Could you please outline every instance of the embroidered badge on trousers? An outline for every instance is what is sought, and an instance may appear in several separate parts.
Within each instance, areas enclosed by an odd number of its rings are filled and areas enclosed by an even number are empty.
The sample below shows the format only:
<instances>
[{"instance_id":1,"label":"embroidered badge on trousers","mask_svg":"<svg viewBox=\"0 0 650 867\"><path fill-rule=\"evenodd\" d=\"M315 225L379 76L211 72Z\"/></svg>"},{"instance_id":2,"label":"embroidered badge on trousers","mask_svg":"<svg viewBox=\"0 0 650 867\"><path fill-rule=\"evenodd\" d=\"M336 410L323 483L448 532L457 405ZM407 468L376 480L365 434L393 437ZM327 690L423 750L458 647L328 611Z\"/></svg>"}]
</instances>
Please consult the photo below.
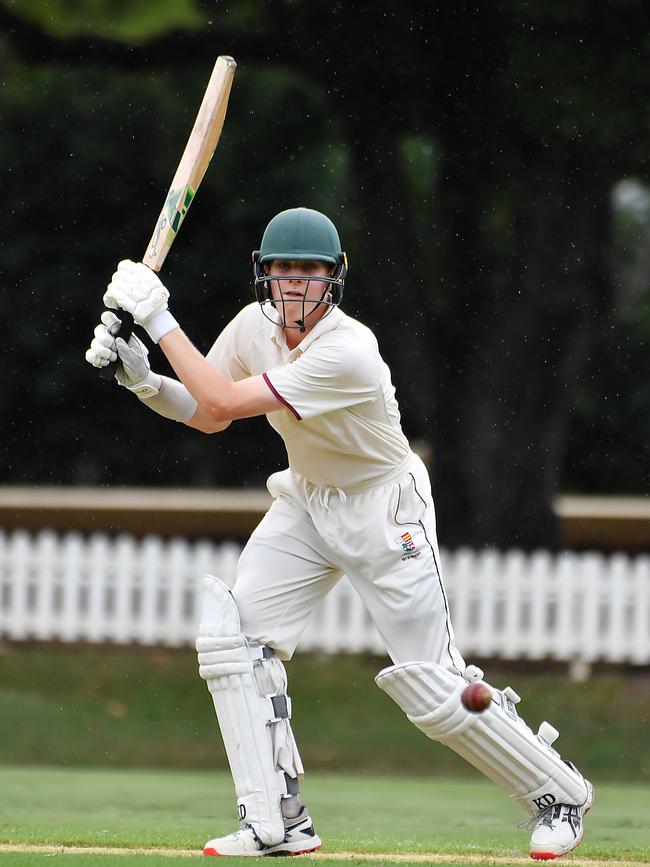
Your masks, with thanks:
<instances>
[{"instance_id":1,"label":"embroidered badge on trousers","mask_svg":"<svg viewBox=\"0 0 650 867\"><path fill-rule=\"evenodd\" d=\"M402 561L410 559L415 559L421 555L421 551L416 546L410 533L407 531L393 541L397 543L404 553L405 554L401 557Z\"/></svg>"}]
</instances>

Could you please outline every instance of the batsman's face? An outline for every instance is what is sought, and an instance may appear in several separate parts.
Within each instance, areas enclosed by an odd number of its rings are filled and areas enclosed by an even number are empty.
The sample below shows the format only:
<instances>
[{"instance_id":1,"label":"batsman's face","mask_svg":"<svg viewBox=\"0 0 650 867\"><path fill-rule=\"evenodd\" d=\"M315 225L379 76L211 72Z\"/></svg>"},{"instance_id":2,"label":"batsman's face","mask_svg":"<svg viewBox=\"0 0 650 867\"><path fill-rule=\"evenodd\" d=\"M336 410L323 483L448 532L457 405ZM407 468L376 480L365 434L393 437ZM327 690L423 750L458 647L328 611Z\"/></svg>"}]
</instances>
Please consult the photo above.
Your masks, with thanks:
<instances>
[{"instance_id":1,"label":"batsman's face","mask_svg":"<svg viewBox=\"0 0 650 867\"><path fill-rule=\"evenodd\" d=\"M286 326L291 326L298 322L303 321L307 327L315 324L329 309L327 305L319 303L323 300L329 300L328 296L330 285L325 278L330 277L332 269L329 264L317 261L273 260L268 266L267 273L271 288L271 295Z\"/></svg>"}]
</instances>

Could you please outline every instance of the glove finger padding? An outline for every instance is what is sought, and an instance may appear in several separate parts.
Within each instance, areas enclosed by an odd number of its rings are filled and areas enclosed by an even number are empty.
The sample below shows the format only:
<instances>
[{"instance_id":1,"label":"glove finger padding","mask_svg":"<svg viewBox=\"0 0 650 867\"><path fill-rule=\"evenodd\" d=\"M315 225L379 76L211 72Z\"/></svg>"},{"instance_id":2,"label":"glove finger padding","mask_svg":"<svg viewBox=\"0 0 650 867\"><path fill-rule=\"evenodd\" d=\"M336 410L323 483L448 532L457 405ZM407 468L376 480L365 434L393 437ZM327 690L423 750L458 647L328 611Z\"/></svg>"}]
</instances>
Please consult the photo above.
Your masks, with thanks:
<instances>
[{"instance_id":1,"label":"glove finger padding","mask_svg":"<svg viewBox=\"0 0 650 867\"><path fill-rule=\"evenodd\" d=\"M143 264L128 259L120 261L117 266L117 270L113 276L120 274L131 275L136 275L140 272L138 266Z\"/></svg>"},{"instance_id":2,"label":"glove finger padding","mask_svg":"<svg viewBox=\"0 0 650 867\"><path fill-rule=\"evenodd\" d=\"M164 287L156 272L147 266L142 262L137 262L127 259L119 262L114 276L119 276L130 282L136 281L150 288Z\"/></svg>"},{"instance_id":3,"label":"glove finger padding","mask_svg":"<svg viewBox=\"0 0 650 867\"><path fill-rule=\"evenodd\" d=\"M105 310L101 316L101 321L111 335L116 336L121 327L122 321L110 310Z\"/></svg>"},{"instance_id":4,"label":"glove finger padding","mask_svg":"<svg viewBox=\"0 0 650 867\"><path fill-rule=\"evenodd\" d=\"M138 304L141 300L140 294L137 289L130 286L119 279L114 278L108 286L103 298L103 302L106 307L113 309L123 309L130 313L135 317L135 310Z\"/></svg>"},{"instance_id":5,"label":"glove finger padding","mask_svg":"<svg viewBox=\"0 0 650 867\"><path fill-rule=\"evenodd\" d=\"M157 274L141 262L134 262L130 260L123 260L118 265L117 271L112 276L109 286L118 286L124 291L130 292L135 299L142 300L149 297L153 292L168 295L169 294Z\"/></svg>"},{"instance_id":6,"label":"glove finger padding","mask_svg":"<svg viewBox=\"0 0 650 867\"><path fill-rule=\"evenodd\" d=\"M94 337L91 346L94 343L113 350L115 349L115 337L103 323L99 323L94 330Z\"/></svg>"},{"instance_id":7,"label":"glove finger padding","mask_svg":"<svg viewBox=\"0 0 650 867\"><path fill-rule=\"evenodd\" d=\"M95 367L100 368L104 367L117 359L117 353L113 345L107 346L97 338L94 338L85 354L86 361Z\"/></svg>"},{"instance_id":8,"label":"glove finger padding","mask_svg":"<svg viewBox=\"0 0 650 867\"><path fill-rule=\"evenodd\" d=\"M147 298L151 290L136 277L128 278L118 272L113 277L107 288L107 292L109 291L113 293L117 292L126 294L135 304Z\"/></svg>"},{"instance_id":9,"label":"glove finger padding","mask_svg":"<svg viewBox=\"0 0 650 867\"><path fill-rule=\"evenodd\" d=\"M94 335L89 348L85 354L86 361L95 367L102 368L117 359L117 353L114 335L119 329L121 322L117 316L110 311L103 311L101 321L94 329Z\"/></svg>"}]
</instances>

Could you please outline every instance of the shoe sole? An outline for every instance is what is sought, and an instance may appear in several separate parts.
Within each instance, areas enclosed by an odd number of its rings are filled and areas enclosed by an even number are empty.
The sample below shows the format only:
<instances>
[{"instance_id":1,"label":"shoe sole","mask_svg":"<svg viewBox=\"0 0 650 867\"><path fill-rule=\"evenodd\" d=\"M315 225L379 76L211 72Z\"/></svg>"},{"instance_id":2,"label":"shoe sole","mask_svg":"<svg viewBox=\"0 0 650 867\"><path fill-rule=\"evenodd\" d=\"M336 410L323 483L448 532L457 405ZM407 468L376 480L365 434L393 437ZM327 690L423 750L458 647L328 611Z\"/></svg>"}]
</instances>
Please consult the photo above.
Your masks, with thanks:
<instances>
[{"instance_id":1,"label":"shoe sole","mask_svg":"<svg viewBox=\"0 0 650 867\"><path fill-rule=\"evenodd\" d=\"M248 853L241 853L238 855L228 855L219 852L212 847L203 849L203 856L230 857L272 857L295 856L310 853L320 849L322 844L317 845L307 848L291 851L285 849L280 851L263 851Z\"/></svg>"},{"instance_id":2,"label":"shoe sole","mask_svg":"<svg viewBox=\"0 0 650 867\"><path fill-rule=\"evenodd\" d=\"M534 860L551 860L560 858L574 850L579 846L582 841L582 837L570 848L561 853L543 852L531 852L530 857Z\"/></svg>"}]
</instances>

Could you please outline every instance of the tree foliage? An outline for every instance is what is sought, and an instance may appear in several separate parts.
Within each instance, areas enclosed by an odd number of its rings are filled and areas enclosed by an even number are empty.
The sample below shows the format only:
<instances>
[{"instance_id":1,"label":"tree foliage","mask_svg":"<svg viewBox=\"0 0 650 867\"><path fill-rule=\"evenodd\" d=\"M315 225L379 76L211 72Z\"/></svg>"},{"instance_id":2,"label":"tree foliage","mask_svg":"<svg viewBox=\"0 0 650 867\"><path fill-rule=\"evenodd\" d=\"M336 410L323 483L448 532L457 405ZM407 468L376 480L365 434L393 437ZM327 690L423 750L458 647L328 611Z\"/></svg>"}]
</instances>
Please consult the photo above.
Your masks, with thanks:
<instances>
[{"instance_id":1,"label":"tree foliage","mask_svg":"<svg viewBox=\"0 0 650 867\"><path fill-rule=\"evenodd\" d=\"M8 426L6 480L85 483L257 484L283 460L282 449L260 419L240 423L215 440L163 422L134 406L131 394L102 391L81 359L100 308L101 291L118 259L144 248L216 54L231 53L240 63L224 137L165 270L176 313L202 350L250 293L249 258L269 217L282 208L305 203L333 216L352 261L345 308L374 327L393 371L408 436L432 442L442 538L448 543L553 545L552 499L562 486L603 490L591 428L616 426L647 390L634 365L643 364L648 322L636 314L649 297L643 288L624 318L617 317L618 281L612 189L623 176L647 176L647 13L639 3L526 3L428 8L382 0L371 7L293 0L171 4L117 4L98 0L48 6L23 0L0 5L6 75L0 152L6 165L5 192L11 219L0 252L4 288L3 321L9 361L3 372L4 415ZM612 489L635 490L647 483L644 423L606 441ZM624 414L609 412L602 385L621 374L612 333L631 345ZM616 456L619 449L637 454L632 470ZM584 445L593 450L593 461L579 460Z\"/></svg>"}]
</instances>

